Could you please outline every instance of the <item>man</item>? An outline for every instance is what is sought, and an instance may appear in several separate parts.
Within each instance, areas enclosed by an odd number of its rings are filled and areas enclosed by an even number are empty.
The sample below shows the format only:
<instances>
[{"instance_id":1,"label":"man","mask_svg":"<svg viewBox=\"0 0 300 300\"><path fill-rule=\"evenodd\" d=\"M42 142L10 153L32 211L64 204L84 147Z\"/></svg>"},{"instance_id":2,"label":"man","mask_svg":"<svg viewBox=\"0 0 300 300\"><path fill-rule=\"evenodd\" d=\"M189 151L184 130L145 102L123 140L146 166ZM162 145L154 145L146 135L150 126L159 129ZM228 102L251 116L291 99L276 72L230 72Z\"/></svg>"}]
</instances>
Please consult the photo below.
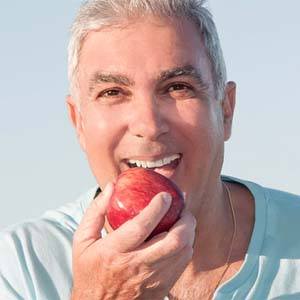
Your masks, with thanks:
<instances>
[{"instance_id":1,"label":"man","mask_svg":"<svg viewBox=\"0 0 300 300\"><path fill-rule=\"evenodd\" d=\"M76 130L79 141L99 185L85 194L76 202L46 213L40 218L13 227L0 234L0 299L89 299L279 299L300 299L300 242L292 231L300 225L299 214L300 204L298 196L265 188L254 183L220 175L223 161L224 142L230 138L235 101L235 83L226 81L226 72L218 37L211 16L201 1L141 0L137 1L107 0L93 0L83 5L73 26L69 50L69 75L71 87L67 102L70 118ZM113 232L105 218L106 207L114 189L114 181L119 174L136 164L146 165L150 163L156 166L155 170L174 181L186 194L184 210L179 220L169 231L146 241L148 236L169 208L171 199L167 193L156 194L155 200L136 217ZM173 162L159 166L161 162L172 158Z\"/></svg>"}]
</instances>

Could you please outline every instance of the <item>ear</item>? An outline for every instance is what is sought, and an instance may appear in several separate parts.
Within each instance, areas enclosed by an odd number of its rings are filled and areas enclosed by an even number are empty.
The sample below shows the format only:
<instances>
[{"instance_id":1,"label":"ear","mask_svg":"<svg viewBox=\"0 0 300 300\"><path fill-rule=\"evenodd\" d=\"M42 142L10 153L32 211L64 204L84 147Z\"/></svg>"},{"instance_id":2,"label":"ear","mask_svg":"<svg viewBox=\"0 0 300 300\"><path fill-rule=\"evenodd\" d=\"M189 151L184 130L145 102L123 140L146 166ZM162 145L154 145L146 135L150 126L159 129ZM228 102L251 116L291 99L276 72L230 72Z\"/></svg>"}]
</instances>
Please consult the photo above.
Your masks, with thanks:
<instances>
[{"instance_id":1,"label":"ear","mask_svg":"<svg viewBox=\"0 0 300 300\"><path fill-rule=\"evenodd\" d=\"M222 102L223 119L224 135L224 140L226 141L230 139L232 128L232 124L234 111L236 98L236 84L231 81L226 84L225 90L225 94L224 98Z\"/></svg>"},{"instance_id":2,"label":"ear","mask_svg":"<svg viewBox=\"0 0 300 300\"><path fill-rule=\"evenodd\" d=\"M79 110L79 106L76 100L70 95L66 96L66 101L69 118L76 132L78 140L83 151L85 151L86 150L86 146L84 129L83 122L80 111Z\"/></svg>"}]
</instances>

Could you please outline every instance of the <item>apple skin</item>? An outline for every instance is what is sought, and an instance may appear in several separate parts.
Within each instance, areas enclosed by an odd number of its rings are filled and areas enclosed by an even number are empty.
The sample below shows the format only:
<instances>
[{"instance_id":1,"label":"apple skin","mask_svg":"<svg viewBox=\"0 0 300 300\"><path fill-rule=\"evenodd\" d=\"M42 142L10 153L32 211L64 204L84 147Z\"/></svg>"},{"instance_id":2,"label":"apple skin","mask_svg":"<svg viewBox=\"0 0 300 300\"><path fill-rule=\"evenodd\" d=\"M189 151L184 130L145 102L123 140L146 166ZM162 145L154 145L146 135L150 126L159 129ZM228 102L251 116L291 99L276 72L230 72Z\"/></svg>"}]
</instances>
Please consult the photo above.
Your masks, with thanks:
<instances>
[{"instance_id":1,"label":"apple skin","mask_svg":"<svg viewBox=\"0 0 300 300\"><path fill-rule=\"evenodd\" d=\"M109 223L114 230L137 215L143 209L147 206L155 195L161 192L168 192L172 197L172 202L169 209L155 229L152 232L147 239L149 239L158 234L169 230L179 218L184 206L184 200L183 195L179 188L168 178L150 169L138 168L132 168L123 172L119 175L115 184L114 191L110 200L107 211L107 218Z\"/></svg>"}]
</instances>

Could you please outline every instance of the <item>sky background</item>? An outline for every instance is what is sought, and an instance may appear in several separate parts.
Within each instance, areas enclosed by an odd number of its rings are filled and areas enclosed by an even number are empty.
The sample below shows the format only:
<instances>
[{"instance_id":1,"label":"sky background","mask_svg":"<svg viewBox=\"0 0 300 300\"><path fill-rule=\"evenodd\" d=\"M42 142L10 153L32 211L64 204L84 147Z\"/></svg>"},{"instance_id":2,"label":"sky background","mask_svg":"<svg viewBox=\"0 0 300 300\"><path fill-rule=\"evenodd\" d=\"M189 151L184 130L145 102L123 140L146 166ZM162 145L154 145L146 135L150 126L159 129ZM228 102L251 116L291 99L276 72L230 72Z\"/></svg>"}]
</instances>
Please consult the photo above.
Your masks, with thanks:
<instances>
[{"instance_id":1,"label":"sky background","mask_svg":"<svg viewBox=\"0 0 300 300\"><path fill-rule=\"evenodd\" d=\"M96 184L87 162L77 142L75 133L69 122L65 102L65 96L68 92L66 53L69 27L81 2L77 0L59 1L23 1L12 0L0 2L0 133L1 140L0 155L0 172L1 184L0 229L14 223L39 215L47 209L55 208L67 202L75 200L79 195ZM219 32L228 71L228 79L237 81L237 100L232 139L226 143L225 161L222 173L258 182L263 185L300 194L300 41L300 0L288 0L284 2L277 0L228 1L210 0L208 4L214 16Z\"/></svg>"}]
</instances>

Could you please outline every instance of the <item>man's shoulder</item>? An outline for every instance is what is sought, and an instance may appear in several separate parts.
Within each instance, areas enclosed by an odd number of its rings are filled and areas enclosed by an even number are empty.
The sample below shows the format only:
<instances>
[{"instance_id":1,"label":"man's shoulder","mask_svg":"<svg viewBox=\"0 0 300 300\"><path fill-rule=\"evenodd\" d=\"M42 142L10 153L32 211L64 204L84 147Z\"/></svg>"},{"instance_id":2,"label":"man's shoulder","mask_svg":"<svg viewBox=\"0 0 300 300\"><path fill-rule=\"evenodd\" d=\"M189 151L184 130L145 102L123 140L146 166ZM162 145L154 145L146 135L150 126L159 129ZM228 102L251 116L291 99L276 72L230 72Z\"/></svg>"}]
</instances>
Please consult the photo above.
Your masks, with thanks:
<instances>
[{"instance_id":1,"label":"man's shoulder","mask_svg":"<svg viewBox=\"0 0 300 300\"><path fill-rule=\"evenodd\" d=\"M298 233L299 232L295 229L300 227L300 196L289 192L276 189L272 188L265 188L265 191L268 202L268 218L269 228L273 226L272 231L278 235L282 233L287 237Z\"/></svg>"},{"instance_id":2,"label":"man's shoulder","mask_svg":"<svg viewBox=\"0 0 300 300\"><path fill-rule=\"evenodd\" d=\"M63 289L71 284L72 278L71 272L72 242L74 233L78 226L86 208L86 207L93 198L96 188L92 188L88 192L84 193L76 200L60 207L56 209L46 211L44 214L37 218L27 220L20 223L9 226L0 232L0 289L10 295L14 293L23 297L26 295L25 299L30 299L32 288L36 294L43 290L41 287L52 282L51 286L47 286L56 300L55 292L61 290L63 294L68 292ZM33 287L28 290L31 285Z\"/></svg>"},{"instance_id":3,"label":"man's shoulder","mask_svg":"<svg viewBox=\"0 0 300 300\"><path fill-rule=\"evenodd\" d=\"M9 235L21 236L27 233L29 237L36 234L42 234L46 231L50 231L54 228L72 232L75 231L87 207L91 201L97 189L94 187L83 193L76 199L61 206L57 208L48 210L38 217L29 219L23 221L9 226L0 231L0 235L1 237Z\"/></svg>"},{"instance_id":4,"label":"man's shoulder","mask_svg":"<svg viewBox=\"0 0 300 300\"><path fill-rule=\"evenodd\" d=\"M256 190L258 190L261 192L257 194L259 194L263 197L266 202L267 210L269 218L276 218L277 220L291 218L290 221L294 218L296 222L300 224L300 220L299 216L300 212L300 195L295 194L290 192L265 186L261 184L250 182L250 184L254 185ZM263 199L256 199L256 202L261 200Z\"/></svg>"},{"instance_id":5,"label":"man's shoulder","mask_svg":"<svg viewBox=\"0 0 300 300\"><path fill-rule=\"evenodd\" d=\"M295 206L297 208L300 204L300 196L289 192L265 186L262 184L256 182L243 179L231 176L223 175L222 177L223 179L242 184L248 188L254 196L259 196L259 198L264 197L267 201L269 205L282 206L286 208Z\"/></svg>"},{"instance_id":6,"label":"man's shoulder","mask_svg":"<svg viewBox=\"0 0 300 300\"><path fill-rule=\"evenodd\" d=\"M0 231L0 243L7 239L14 240L18 240L21 244L26 243L27 246L29 241L32 241L38 244L42 241L45 243L49 242L53 242L53 240L70 236L75 232L87 207L92 200L97 188L95 187L82 194L75 200L55 209L46 210L40 217L30 219L11 225Z\"/></svg>"},{"instance_id":7,"label":"man's shoulder","mask_svg":"<svg viewBox=\"0 0 300 300\"><path fill-rule=\"evenodd\" d=\"M300 209L300 195L295 194L285 191L272 188L265 188L266 192L267 195L269 199L276 203L276 205L287 207L292 206L299 207Z\"/></svg>"},{"instance_id":8,"label":"man's shoulder","mask_svg":"<svg viewBox=\"0 0 300 300\"><path fill-rule=\"evenodd\" d=\"M298 228L300 228L300 196L289 192L268 187L261 186L265 196L266 204L266 209L263 216L265 225L263 251L266 256L272 257L283 257L289 261L289 263L299 265L299 261L294 259L295 257L299 257L300 241L298 238Z\"/></svg>"},{"instance_id":9,"label":"man's shoulder","mask_svg":"<svg viewBox=\"0 0 300 300\"><path fill-rule=\"evenodd\" d=\"M282 234L281 238L288 237L294 232L295 234L295 228L300 226L300 196L289 192L265 186L262 184L230 176L223 176L223 179L240 183L247 187L252 194L254 199L255 206L256 220L259 220L259 224L265 224L266 232L278 237ZM289 231L289 235L285 233Z\"/></svg>"}]
</instances>

